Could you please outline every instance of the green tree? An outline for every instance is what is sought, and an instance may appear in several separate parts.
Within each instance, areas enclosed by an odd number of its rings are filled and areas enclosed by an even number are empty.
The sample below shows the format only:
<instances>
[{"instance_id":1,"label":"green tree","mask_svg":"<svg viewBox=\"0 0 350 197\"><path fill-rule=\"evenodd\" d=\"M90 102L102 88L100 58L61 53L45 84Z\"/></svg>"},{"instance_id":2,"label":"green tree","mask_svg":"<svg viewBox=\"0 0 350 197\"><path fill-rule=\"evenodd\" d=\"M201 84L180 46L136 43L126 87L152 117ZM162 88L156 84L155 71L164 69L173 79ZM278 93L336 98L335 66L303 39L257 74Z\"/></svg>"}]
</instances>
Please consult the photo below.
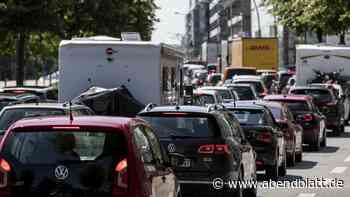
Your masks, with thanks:
<instances>
[{"instance_id":1,"label":"green tree","mask_svg":"<svg viewBox=\"0 0 350 197\"><path fill-rule=\"evenodd\" d=\"M24 69L25 61L34 61L40 63L45 61L45 58L57 57L57 48L60 40L75 37L102 35L120 37L120 33L126 31L135 31L139 32L144 40L149 40L153 29L153 23L157 20L155 14L156 6L153 0L44 0L4 0L0 5L0 55L14 55L16 52L16 79L18 85L22 85L24 77Z\"/></svg>"},{"instance_id":2,"label":"green tree","mask_svg":"<svg viewBox=\"0 0 350 197\"><path fill-rule=\"evenodd\" d=\"M340 35L340 43L345 43L344 34L350 27L350 6L349 1L345 0L264 0L265 5L271 6L271 10L273 14L277 17L280 23L285 26L292 30L298 34L303 33L307 31L313 31L317 33L319 41L322 41L322 34L335 34Z\"/></svg>"}]
</instances>

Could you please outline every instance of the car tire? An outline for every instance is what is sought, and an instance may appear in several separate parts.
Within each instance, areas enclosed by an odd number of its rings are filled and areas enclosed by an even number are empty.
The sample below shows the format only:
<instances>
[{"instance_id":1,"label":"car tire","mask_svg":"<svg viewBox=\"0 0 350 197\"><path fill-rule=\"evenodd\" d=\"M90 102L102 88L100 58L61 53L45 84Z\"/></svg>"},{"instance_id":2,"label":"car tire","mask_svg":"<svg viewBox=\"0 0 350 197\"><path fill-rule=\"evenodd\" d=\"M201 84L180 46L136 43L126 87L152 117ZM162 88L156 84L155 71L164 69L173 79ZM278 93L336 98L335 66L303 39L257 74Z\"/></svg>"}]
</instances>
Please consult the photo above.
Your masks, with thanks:
<instances>
[{"instance_id":1,"label":"car tire","mask_svg":"<svg viewBox=\"0 0 350 197\"><path fill-rule=\"evenodd\" d=\"M236 189L232 192L228 192L230 193L224 196L226 196L243 197L243 189L241 188L237 188L239 189ZM243 181L243 174L242 170L240 170L239 177L239 181Z\"/></svg>"},{"instance_id":2,"label":"car tire","mask_svg":"<svg viewBox=\"0 0 350 197\"><path fill-rule=\"evenodd\" d=\"M297 153L296 156L296 162L302 162L303 156L303 152L301 151Z\"/></svg>"},{"instance_id":3,"label":"car tire","mask_svg":"<svg viewBox=\"0 0 350 197\"><path fill-rule=\"evenodd\" d=\"M341 126L334 129L333 130L332 134L333 132L333 136L337 136L336 137L340 136L340 135L342 131L340 130L342 130L341 127Z\"/></svg>"},{"instance_id":4,"label":"car tire","mask_svg":"<svg viewBox=\"0 0 350 197\"><path fill-rule=\"evenodd\" d=\"M275 164L273 165L267 165L265 168L265 173L268 179L275 180L277 180L279 175L279 171L278 160L279 159L278 154L278 150L276 150L276 154L277 154L275 157Z\"/></svg>"},{"instance_id":5,"label":"car tire","mask_svg":"<svg viewBox=\"0 0 350 197\"><path fill-rule=\"evenodd\" d=\"M296 164L296 155L295 148L293 152L294 153L289 154L287 160L288 167L294 167Z\"/></svg>"},{"instance_id":6,"label":"car tire","mask_svg":"<svg viewBox=\"0 0 350 197\"><path fill-rule=\"evenodd\" d=\"M324 134L322 142L320 144L321 147L326 147L327 145L327 135L326 137L327 134L325 130L324 133Z\"/></svg>"},{"instance_id":7,"label":"car tire","mask_svg":"<svg viewBox=\"0 0 350 197\"><path fill-rule=\"evenodd\" d=\"M287 163L286 152L284 156L283 158L284 158L282 163L280 167L279 168L278 173L279 171L279 176L282 177L283 177L287 175Z\"/></svg>"}]
</instances>

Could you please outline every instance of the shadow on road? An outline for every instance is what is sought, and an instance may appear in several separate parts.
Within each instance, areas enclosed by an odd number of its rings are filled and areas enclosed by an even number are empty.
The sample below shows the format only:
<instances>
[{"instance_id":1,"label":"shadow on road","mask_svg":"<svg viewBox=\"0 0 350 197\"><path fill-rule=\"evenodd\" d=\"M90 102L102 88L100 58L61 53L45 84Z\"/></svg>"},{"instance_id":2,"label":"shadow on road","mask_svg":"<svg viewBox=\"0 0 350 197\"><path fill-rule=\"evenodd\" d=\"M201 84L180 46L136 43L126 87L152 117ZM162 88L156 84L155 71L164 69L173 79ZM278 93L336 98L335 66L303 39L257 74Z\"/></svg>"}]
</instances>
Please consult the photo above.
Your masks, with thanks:
<instances>
[{"instance_id":1,"label":"shadow on road","mask_svg":"<svg viewBox=\"0 0 350 197\"><path fill-rule=\"evenodd\" d=\"M297 169L295 170L302 169L310 169L314 168L317 164L319 162L311 161L303 160L303 161L299 163L295 166L289 169Z\"/></svg>"},{"instance_id":2,"label":"shadow on road","mask_svg":"<svg viewBox=\"0 0 350 197\"><path fill-rule=\"evenodd\" d=\"M335 136L331 133L328 132L327 135L329 138L350 138L350 132L347 132L343 133L339 136Z\"/></svg>"},{"instance_id":3,"label":"shadow on road","mask_svg":"<svg viewBox=\"0 0 350 197\"><path fill-rule=\"evenodd\" d=\"M303 148L304 153L305 152L321 153L334 153L338 151L339 149L339 147L332 146L328 146L320 149L319 151L315 151L310 148L311 147L305 146Z\"/></svg>"}]
</instances>

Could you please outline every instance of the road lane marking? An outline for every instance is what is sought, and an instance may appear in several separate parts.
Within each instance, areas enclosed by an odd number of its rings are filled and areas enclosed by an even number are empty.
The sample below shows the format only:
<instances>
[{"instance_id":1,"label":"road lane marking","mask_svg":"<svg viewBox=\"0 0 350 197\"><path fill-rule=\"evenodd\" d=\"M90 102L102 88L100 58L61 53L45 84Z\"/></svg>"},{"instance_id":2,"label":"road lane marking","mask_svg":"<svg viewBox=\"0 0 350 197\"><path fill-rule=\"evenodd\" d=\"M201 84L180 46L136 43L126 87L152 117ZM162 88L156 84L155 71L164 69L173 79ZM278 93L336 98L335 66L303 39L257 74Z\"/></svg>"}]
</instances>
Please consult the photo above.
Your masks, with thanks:
<instances>
[{"instance_id":1,"label":"road lane marking","mask_svg":"<svg viewBox=\"0 0 350 197\"><path fill-rule=\"evenodd\" d=\"M340 174L346 171L347 169L347 167L338 167L334 168L331 172L331 174Z\"/></svg>"},{"instance_id":2,"label":"road lane marking","mask_svg":"<svg viewBox=\"0 0 350 197\"><path fill-rule=\"evenodd\" d=\"M316 193L301 193L297 196L300 197L315 197L316 195Z\"/></svg>"},{"instance_id":3,"label":"road lane marking","mask_svg":"<svg viewBox=\"0 0 350 197\"><path fill-rule=\"evenodd\" d=\"M349 156L343 161L346 162L350 162L350 156Z\"/></svg>"}]
</instances>

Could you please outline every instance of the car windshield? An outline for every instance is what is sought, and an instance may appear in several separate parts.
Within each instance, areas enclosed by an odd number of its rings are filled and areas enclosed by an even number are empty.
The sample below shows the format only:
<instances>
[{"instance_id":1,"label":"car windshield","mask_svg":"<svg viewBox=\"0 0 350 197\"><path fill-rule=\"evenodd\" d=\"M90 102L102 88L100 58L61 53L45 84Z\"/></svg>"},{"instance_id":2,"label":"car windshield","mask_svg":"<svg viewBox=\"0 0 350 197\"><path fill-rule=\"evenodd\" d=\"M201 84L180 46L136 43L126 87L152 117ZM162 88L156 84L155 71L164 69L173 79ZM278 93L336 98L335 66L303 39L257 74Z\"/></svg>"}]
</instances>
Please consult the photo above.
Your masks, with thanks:
<instances>
[{"instance_id":1,"label":"car windshield","mask_svg":"<svg viewBox=\"0 0 350 197\"><path fill-rule=\"evenodd\" d=\"M6 131L13 123L19 120L27 117L46 116L64 115L65 114L63 110L57 109L52 109L46 108L48 109L42 108L17 108L13 109L4 110L0 117L0 133L2 133Z\"/></svg>"},{"instance_id":2,"label":"car windshield","mask_svg":"<svg viewBox=\"0 0 350 197\"><path fill-rule=\"evenodd\" d=\"M263 93L264 91L264 89L260 81L237 81L233 83L238 84L250 84L254 86L255 90L259 93Z\"/></svg>"},{"instance_id":3,"label":"car windshield","mask_svg":"<svg viewBox=\"0 0 350 197\"><path fill-rule=\"evenodd\" d=\"M315 100L317 102L331 102L333 99L333 97L329 90L313 89L296 89L291 91L292 94L301 95L308 95L312 96Z\"/></svg>"},{"instance_id":4,"label":"car windshield","mask_svg":"<svg viewBox=\"0 0 350 197\"><path fill-rule=\"evenodd\" d=\"M215 102L214 96L212 95L202 94L200 95L195 95L193 99L193 104L195 105L204 106L202 105L214 104Z\"/></svg>"},{"instance_id":5,"label":"car windshield","mask_svg":"<svg viewBox=\"0 0 350 197\"><path fill-rule=\"evenodd\" d=\"M232 87L233 89L237 94L239 98L239 100L256 100L256 98L253 91L252 91L251 87L245 87L242 86L238 87Z\"/></svg>"},{"instance_id":6,"label":"car windshield","mask_svg":"<svg viewBox=\"0 0 350 197\"><path fill-rule=\"evenodd\" d=\"M205 138L215 136L215 132L218 129L215 123L211 118L207 117L173 117L151 116L143 116L142 118L151 124L155 129L157 134L160 138L177 137Z\"/></svg>"},{"instance_id":7,"label":"car windshield","mask_svg":"<svg viewBox=\"0 0 350 197\"><path fill-rule=\"evenodd\" d=\"M66 131L62 132L50 131L40 131L30 132L24 131L26 132L12 132L9 137L4 151L6 155L10 155L22 164L38 164L42 165L49 164L56 164L60 162L75 162L92 161L105 158L110 158L124 155L125 158L127 148L123 136L118 134L113 134L96 131L86 131L72 132Z\"/></svg>"},{"instance_id":8,"label":"car windshield","mask_svg":"<svg viewBox=\"0 0 350 197\"><path fill-rule=\"evenodd\" d=\"M250 109L236 109L231 112L238 120L242 125L265 125L264 117L264 113L262 110Z\"/></svg>"}]
</instances>

